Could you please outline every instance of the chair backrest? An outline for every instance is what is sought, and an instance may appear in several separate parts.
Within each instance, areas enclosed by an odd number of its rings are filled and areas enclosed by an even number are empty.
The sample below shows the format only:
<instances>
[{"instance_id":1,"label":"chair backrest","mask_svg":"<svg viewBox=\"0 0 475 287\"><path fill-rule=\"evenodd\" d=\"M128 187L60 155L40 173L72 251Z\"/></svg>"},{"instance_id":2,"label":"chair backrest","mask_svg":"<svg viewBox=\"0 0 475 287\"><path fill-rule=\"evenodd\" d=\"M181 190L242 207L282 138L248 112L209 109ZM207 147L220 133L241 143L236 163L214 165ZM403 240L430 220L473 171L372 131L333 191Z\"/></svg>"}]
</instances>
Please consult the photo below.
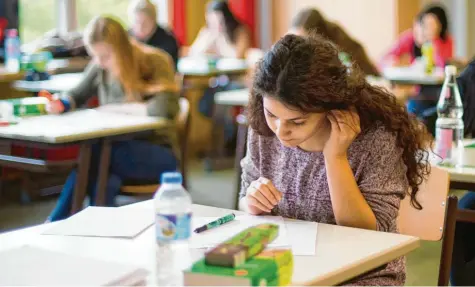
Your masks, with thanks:
<instances>
[{"instance_id":1,"label":"chair backrest","mask_svg":"<svg viewBox=\"0 0 475 287\"><path fill-rule=\"evenodd\" d=\"M179 102L180 108L180 112L178 116L177 122L180 148L181 152L180 157L180 170L183 176L183 186L187 189L187 163L188 151L187 149L188 145L188 141L190 126L191 117L190 116L190 104L187 98L183 97L180 97Z\"/></svg>"},{"instance_id":2,"label":"chair backrest","mask_svg":"<svg viewBox=\"0 0 475 287\"><path fill-rule=\"evenodd\" d=\"M190 105L189 100L183 97L180 97L179 100L180 111L177 120L178 129L180 137L180 145L186 144L186 142L184 142L186 139L188 131L190 119Z\"/></svg>"},{"instance_id":3,"label":"chair backrest","mask_svg":"<svg viewBox=\"0 0 475 287\"><path fill-rule=\"evenodd\" d=\"M419 237L420 239L434 241L438 241L442 239L444 228L446 213L447 198L449 190L449 175L447 171L432 165L430 174L427 180L422 183L416 196L423 209L418 210L410 204L410 197L408 194L401 203L398 220L399 233Z\"/></svg>"}]
</instances>

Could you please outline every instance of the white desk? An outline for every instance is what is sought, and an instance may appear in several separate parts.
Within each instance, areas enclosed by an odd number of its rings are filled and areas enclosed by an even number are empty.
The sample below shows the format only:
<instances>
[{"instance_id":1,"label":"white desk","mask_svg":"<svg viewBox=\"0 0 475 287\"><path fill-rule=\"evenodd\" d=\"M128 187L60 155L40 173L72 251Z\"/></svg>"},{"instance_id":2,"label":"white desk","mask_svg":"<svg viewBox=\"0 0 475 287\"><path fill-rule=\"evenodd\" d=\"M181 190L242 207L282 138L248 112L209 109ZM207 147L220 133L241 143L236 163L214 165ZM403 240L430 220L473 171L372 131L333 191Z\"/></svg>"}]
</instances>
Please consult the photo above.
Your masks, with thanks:
<instances>
[{"instance_id":1,"label":"white desk","mask_svg":"<svg viewBox=\"0 0 475 287\"><path fill-rule=\"evenodd\" d=\"M224 74L228 75L233 74L241 74L246 72L248 68L248 64L244 59L228 58L222 58L217 60L215 66L210 66L209 62L207 57L183 57L185 58L180 58L177 66L178 72L187 76L202 76L206 77L220 75Z\"/></svg>"},{"instance_id":2,"label":"white desk","mask_svg":"<svg viewBox=\"0 0 475 287\"><path fill-rule=\"evenodd\" d=\"M464 160L463 164L468 166L460 167L451 167L441 166L437 165L442 161L439 157L431 153L430 158L431 163L439 167L448 171L450 176L451 188L458 189L466 189L475 191L475 148L465 148L463 156ZM464 139L464 147L475 142L475 139Z\"/></svg>"},{"instance_id":3,"label":"white desk","mask_svg":"<svg viewBox=\"0 0 475 287\"><path fill-rule=\"evenodd\" d=\"M105 192L109 166L111 141L116 137L151 131L161 128L165 128L168 124L167 120L158 118L114 113L89 109L57 115L48 115L24 119L17 124L0 128L0 141L8 145L18 143L29 148L53 148L63 146L81 145L78 160L58 161L49 161L45 159L32 158L31 155L26 157L7 155L0 155L0 166L12 167L35 172L53 172L59 169L70 168L77 165L77 175L72 212L76 212L81 209L87 186L92 144L100 141L102 145L102 153L99 167L97 201L99 206L105 202Z\"/></svg>"},{"instance_id":4,"label":"white desk","mask_svg":"<svg viewBox=\"0 0 475 287\"><path fill-rule=\"evenodd\" d=\"M90 61L90 59L81 57L73 57L75 58L55 59L51 60L48 64L47 69L50 74L70 73L74 73L83 71L84 69ZM9 81L7 82L23 79L25 72L10 72L6 70L4 66L0 63L0 82L5 81Z\"/></svg>"},{"instance_id":5,"label":"white desk","mask_svg":"<svg viewBox=\"0 0 475 287\"><path fill-rule=\"evenodd\" d=\"M46 90L52 93L59 93L66 92L77 86L83 77L83 73L70 73L66 74L51 75L49 80L41 81L29 81L21 80L13 82L12 87L18 90L30 92L38 92L42 90Z\"/></svg>"},{"instance_id":6,"label":"white desk","mask_svg":"<svg viewBox=\"0 0 475 287\"><path fill-rule=\"evenodd\" d=\"M151 130L160 128L167 124L167 120L152 117L142 116L136 116L124 114L119 114L91 109L87 109L58 115L46 115L22 119L18 124L5 127L0 127L0 138L4 138L52 144L68 143L92 139Z\"/></svg>"},{"instance_id":7,"label":"white desk","mask_svg":"<svg viewBox=\"0 0 475 287\"><path fill-rule=\"evenodd\" d=\"M383 70L382 74L384 78L395 84L421 85L442 85L444 80L444 74L443 69L437 68L435 69L433 74L429 75L425 74L420 69L412 67L388 67Z\"/></svg>"},{"instance_id":8,"label":"white desk","mask_svg":"<svg viewBox=\"0 0 475 287\"><path fill-rule=\"evenodd\" d=\"M316 256L295 256L293 281L295 285L336 285L406 254L415 249L419 246L419 239L409 236L356 229L324 224L319 224L316 242ZM151 286L154 280L153 271L155 267L154 258L155 254L154 235L154 227L150 228L133 240L67 236L68 237L40 235L42 231L50 227L47 225L38 226L0 235L0 250L6 249L26 244L68 253L141 266L152 272L148 282ZM195 216L220 216L228 214L231 210L195 205L192 210ZM150 216L153 216L152 201L148 201L120 208L145 208L150 210ZM202 250L194 250L192 256L196 260L202 256Z\"/></svg>"},{"instance_id":9,"label":"white desk","mask_svg":"<svg viewBox=\"0 0 475 287\"><path fill-rule=\"evenodd\" d=\"M221 105L242 106L247 106L249 99L249 95L250 91L247 89L238 89L240 90L235 90L219 92L215 94L215 103Z\"/></svg>"},{"instance_id":10,"label":"white desk","mask_svg":"<svg viewBox=\"0 0 475 287\"><path fill-rule=\"evenodd\" d=\"M243 106L247 106L249 101L249 96L250 92L249 89L237 89L239 90L234 90L219 92L215 94L215 103L221 105ZM368 76L365 80L372 85L380 86L385 88L390 89L390 82L383 78Z\"/></svg>"}]
</instances>

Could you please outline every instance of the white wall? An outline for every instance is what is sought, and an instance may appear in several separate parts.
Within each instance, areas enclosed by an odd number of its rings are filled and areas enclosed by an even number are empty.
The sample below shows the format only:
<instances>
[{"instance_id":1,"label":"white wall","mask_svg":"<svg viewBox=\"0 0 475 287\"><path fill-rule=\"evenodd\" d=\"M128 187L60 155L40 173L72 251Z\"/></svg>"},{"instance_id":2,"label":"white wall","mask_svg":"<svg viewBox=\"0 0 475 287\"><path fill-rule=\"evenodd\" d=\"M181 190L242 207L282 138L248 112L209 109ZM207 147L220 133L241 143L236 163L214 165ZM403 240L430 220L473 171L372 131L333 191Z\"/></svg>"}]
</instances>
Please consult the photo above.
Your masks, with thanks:
<instances>
[{"instance_id":1,"label":"white wall","mask_svg":"<svg viewBox=\"0 0 475 287\"><path fill-rule=\"evenodd\" d=\"M158 19L157 20L160 25L167 27L171 21L171 19L169 19L169 13L168 0L155 0L151 2L154 2L157 7L157 13L158 11L157 17Z\"/></svg>"},{"instance_id":2,"label":"white wall","mask_svg":"<svg viewBox=\"0 0 475 287\"><path fill-rule=\"evenodd\" d=\"M374 61L378 61L396 38L396 5L395 0L293 0L292 11L291 10L292 17L302 9L310 7L315 7L330 20L338 22L347 32L364 46L369 56Z\"/></svg>"}]
</instances>

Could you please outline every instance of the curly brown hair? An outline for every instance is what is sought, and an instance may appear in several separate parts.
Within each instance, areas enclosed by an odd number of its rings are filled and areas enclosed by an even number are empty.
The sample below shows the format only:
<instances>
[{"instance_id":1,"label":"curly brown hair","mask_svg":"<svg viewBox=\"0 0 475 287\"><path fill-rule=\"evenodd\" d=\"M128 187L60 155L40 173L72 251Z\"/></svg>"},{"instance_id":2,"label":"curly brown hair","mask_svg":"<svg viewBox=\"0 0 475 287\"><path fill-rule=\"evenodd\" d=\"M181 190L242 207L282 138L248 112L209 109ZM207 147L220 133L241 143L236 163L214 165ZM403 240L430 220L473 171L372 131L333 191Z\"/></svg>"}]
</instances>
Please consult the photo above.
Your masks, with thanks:
<instances>
[{"instance_id":1,"label":"curly brown hair","mask_svg":"<svg viewBox=\"0 0 475 287\"><path fill-rule=\"evenodd\" d=\"M257 65L250 96L248 115L250 126L259 134L265 136L275 135L266 124L263 108L263 96L274 98L287 105L295 107L304 112L323 112L336 109L347 110L351 107L355 107L360 117L360 122L362 133L378 124L383 125L387 130L396 136L397 145L402 151L402 157L407 169L406 175L411 189L409 193L412 205L418 209L423 209L416 197L420 185L430 172L429 155L427 148L428 135L424 127L414 116L409 114L404 106L398 103L395 96L382 87L373 86L368 83L359 68L354 64L349 68L341 63L339 56L339 48L327 39L317 35L304 37L293 35L286 35L278 41Z\"/></svg>"}]
</instances>

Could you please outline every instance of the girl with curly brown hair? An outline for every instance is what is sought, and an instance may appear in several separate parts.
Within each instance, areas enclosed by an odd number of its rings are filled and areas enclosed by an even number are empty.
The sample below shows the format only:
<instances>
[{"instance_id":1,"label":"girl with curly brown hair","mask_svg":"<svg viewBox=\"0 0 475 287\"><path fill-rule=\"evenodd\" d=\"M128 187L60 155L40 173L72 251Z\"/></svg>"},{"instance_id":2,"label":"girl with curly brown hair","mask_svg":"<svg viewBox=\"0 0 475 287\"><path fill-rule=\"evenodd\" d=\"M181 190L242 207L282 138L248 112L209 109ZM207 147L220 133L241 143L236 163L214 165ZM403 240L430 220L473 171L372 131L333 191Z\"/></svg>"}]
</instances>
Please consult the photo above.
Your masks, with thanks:
<instances>
[{"instance_id":1,"label":"girl with curly brown hair","mask_svg":"<svg viewBox=\"0 0 475 287\"><path fill-rule=\"evenodd\" d=\"M406 108L397 103L396 98L384 89L368 84L359 68L354 64L350 70L340 62L338 57L339 49L331 42L318 36L307 36L287 35L276 43L258 64L251 91L248 114L250 126L247 155L241 162L243 169L240 208L255 215L268 213L305 220L389 232L397 232L396 221L401 200L408 191L415 207L421 208L416 198L418 186L430 171L424 130L416 119L408 114ZM403 285L405 280L404 258L400 258L351 282L348 284L379 285Z\"/></svg>"}]
</instances>

